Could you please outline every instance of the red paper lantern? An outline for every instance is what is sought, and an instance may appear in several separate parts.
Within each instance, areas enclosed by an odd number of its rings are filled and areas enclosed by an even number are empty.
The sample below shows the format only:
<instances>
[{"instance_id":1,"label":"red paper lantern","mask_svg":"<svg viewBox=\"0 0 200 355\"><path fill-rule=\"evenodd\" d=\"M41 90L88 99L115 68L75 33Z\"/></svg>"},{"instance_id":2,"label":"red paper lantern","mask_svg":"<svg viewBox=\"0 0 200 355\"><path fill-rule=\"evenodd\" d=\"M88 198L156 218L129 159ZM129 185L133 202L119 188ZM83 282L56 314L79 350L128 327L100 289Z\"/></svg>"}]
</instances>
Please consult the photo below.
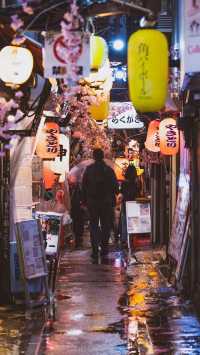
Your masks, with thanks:
<instances>
[{"instance_id":1,"label":"red paper lantern","mask_svg":"<svg viewBox=\"0 0 200 355\"><path fill-rule=\"evenodd\" d=\"M178 153L179 149L179 132L176 124L176 120L172 118L168 118L161 121L159 129L160 141L160 150L162 154L167 155L174 155Z\"/></svg>"},{"instance_id":2,"label":"red paper lantern","mask_svg":"<svg viewBox=\"0 0 200 355\"><path fill-rule=\"evenodd\" d=\"M53 122L46 122L40 134L38 144L37 142L36 152L39 157L43 159L53 159L58 156L59 148L59 127L57 123Z\"/></svg>"},{"instance_id":3,"label":"red paper lantern","mask_svg":"<svg viewBox=\"0 0 200 355\"><path fill-rule=\"evenodd\" d=\"M160 144L159 129L160 121L156 120L152 120L154 121L151 121L148 128L146 141L145 143L145 147L149 150L153 152L159 152L160 150Z\"/></svg>"},{"instance_id":4,"label":"red paper lantern","mask_svg":"<svg viewBox=\"0 0 200 355\"><path fill-rule=\"evenodd\" d=\"M43 164L43 180L45 189L51 189L54 185L57 180L57 176L51 169L51 162L49 161L44 161Z\"/></svg>"}]
</instances>

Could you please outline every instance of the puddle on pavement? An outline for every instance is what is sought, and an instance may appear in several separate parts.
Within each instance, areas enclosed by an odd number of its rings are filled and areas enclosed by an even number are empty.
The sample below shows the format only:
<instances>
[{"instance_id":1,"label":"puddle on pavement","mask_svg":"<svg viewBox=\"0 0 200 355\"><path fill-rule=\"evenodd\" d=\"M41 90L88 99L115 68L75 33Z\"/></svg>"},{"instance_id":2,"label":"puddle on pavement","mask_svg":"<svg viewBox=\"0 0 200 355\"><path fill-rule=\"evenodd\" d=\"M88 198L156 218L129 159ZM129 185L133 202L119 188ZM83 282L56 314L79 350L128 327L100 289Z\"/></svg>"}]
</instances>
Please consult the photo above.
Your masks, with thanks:
<instances>
[{"instance_id":1,"label":"puddle on pavement","mask_svg":"<svg viewBox=\"0 0 200 355\"><path fill-rule=\"evenodd\" d=\"M129 268L127 277L126 292L121 295L116 306L118 311L121 315L122 319L114 323L110 323L105 326L95 326L95 321L99 320L105 316L105 312L92 312L84 313L83 316L92 318L94 325L88 330L83 330L75 327L66 332L59 330L53 329L53 324L50 331L45 333L47 343L51 340L51 335L63 336L64 334L70 337L78 337L85 333L118 334L121 340L121 344L116 345L116 354L127 355L147 354L151 355L164 354L168 355L172 354L191 355L200 354L200 324L198 318L192 314L192 306L184 300L178 297L177 293L171 287L167 287L165 282L160 276L157 267L146 260L144 264L134 265ZM113 253L107 258L98 262L101 268L99 272L107 272L106 266L109 265L121 271L126 268L126 259L121 252ZM60 288L57 297L58 301L66 300L70 298L67 294L62 293ZM80 314L75 314L72 319L76 322L80 321ZM59 281L62 282L68 278L62 276ZM102 266L105 265L105 270Z\"/></svg>"},{"instance_id":2,"label":"puddle on pavement","mask_svg":"<svg viewBox=\"0 0 200 355\"><path fill-rule=\"evenodd\" d=\"M97 332L115 334L119 334L121 339L126 342L122 346L122 354L132 355L141 353L150 355L163 354L167 355L172 354L191 355L200 354L200 323L198 318L192 312L192 307L190 303L180 298L177 293L172 287L168 287L161 281L157 270L153 269L151 264L145 264L145 271L144 266L140 266L141 272L137 274L137 278L132 277L128 278L128 285L127 292L122 295L119 300L117 309L123 315L123 319L119 322L110 324L106 327L95 328L90 331ZM129 352L124 353L125 349Z\"/></svg>"}]
</instances>

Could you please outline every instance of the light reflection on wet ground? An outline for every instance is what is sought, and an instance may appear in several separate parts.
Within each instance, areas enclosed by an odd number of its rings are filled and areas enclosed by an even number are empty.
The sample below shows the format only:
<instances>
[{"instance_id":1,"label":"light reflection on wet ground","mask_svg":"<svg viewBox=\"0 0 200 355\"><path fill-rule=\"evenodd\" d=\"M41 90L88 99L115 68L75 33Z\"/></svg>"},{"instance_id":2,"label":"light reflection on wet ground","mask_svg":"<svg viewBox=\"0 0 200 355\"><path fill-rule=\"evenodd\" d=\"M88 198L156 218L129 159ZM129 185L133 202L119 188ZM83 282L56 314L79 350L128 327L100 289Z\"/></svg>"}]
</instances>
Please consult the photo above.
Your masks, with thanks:
<instances>
[{"instance_id":1,"label":"light reflection on wet ground","mask_svg":"<svg viewBox=\"0 0 200 355\"><path fill-rule=\"evenodd\" d=\"M189 354L200 354L200 324L197 318L193 313L190 304L180 299L172 288L166 282L158 270L159 253L148 251L137 253L137 257L141 263L130 266L126 269L126 261L121 251L111 253L108 259L96 264L92 264L89 257L88 251L66 253L61 266L61 271L58 294L63 294L63 300L58 302L58 320L54 325L54 331L46 334L41 354L64 354L75 355L82 354L86 355L145 354Z\"/></svg>"},{"instance_id":2,"label":"light reflection on wet ground","mask_svg":"<svg viewBox=\"0 0 200 355\"><path fill-rule=\"evenodd\" d=\"M25 311L22 307L18 307L0 307L0 354L5 355L31 354L35 354L35 352L38 348L39 340L39 335L41 339L42 328L44 324L45 315L43 310Z\"/></svg>"},{"instance_id":3,"label":"light reflection on wet ground","mask_svg":"<svg viewBox=\"0 0 200 355\"><path fill-rule=\"evenodd\" d=\"M158 267L158 263L160 256L159 252L146 251L137 253L137 257L140 263L126 267L126 259L120 251L110 253L109 258L93 265L89 256L90 251L86 249L81 251L65 252L61 264L60 276L58 280L57 291L57 314L55 322L44 322L45 313L38 309L33 313L17 310L0 308L0 354L52 355L56 354L61 355L115 355L152 354L181 355L200 354L200 322L193 312L191 304L178 297L174 289L170 287L160 273Z\"/></svg>"}]
</instances>

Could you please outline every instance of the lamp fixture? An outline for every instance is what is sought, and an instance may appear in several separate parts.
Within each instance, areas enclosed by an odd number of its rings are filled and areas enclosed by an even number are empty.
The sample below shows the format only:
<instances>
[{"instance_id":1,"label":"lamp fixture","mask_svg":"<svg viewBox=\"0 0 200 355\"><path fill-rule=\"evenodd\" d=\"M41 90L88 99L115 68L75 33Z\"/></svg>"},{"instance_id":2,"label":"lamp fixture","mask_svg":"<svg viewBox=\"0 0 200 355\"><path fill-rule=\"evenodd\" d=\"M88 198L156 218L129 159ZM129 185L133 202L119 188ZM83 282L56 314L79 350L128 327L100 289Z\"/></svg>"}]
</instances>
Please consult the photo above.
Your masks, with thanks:
<instances>
[{"instance_id":1,"label":"lamp fixture","mask_svg":"<svg viewBox=\"0 0 200 355\"><path fill-rule=\"evenodd\" d=\"M33 69L33 57L31 52L27 49L22 47L12 46L5 46L0 52L0 79L4 82L9 86L16 85L21 85L25 83L30 77Z\"/></svg>"}]
</instances>

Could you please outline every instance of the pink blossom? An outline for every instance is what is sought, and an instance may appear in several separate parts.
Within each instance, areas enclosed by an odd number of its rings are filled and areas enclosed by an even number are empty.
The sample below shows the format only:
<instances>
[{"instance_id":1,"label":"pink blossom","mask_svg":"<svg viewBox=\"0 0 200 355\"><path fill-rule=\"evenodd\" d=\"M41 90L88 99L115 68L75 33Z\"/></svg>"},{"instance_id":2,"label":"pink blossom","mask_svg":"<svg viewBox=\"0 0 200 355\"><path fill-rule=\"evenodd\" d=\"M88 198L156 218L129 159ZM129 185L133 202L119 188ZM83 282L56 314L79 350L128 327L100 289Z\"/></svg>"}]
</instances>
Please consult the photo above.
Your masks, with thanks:
<instances>
[{"instance_id":1,"label":"pink blossom","mask_svg":"<svg viewBox=\"0 0 200 355\"><path fill-rule=\"evenodd\" d=\"M33 8L25 3L25 5L24 3L22 7L23 11L24 12L29 15L33 15L34 13L34 12Z\"/></svg>"},{"instance_id":2,"label":"pink blossom","mask_svg":"<svg viewBox=\"0 0 200 355\"><path fill-rule=\"evenodd\" d=\"M13 44L11 45L15 45L18 46L24 43L26 39L24 36L19 36L19 35L15 37L14 37L11 43Z\"/></svg>"},{"instance_id":3,"label":"pink blossom","mask_svg":"<svg viewBox=\"0 0 200 355\"><path fill-rule=\"evenodd\" d=\"M21 91L17 91L15 94L15 97L18 98L22 98L24 95L25 94Z\"/></svg>"},{"instance_id":4,"label":"pink blossom","mask_svg":"<svg viewBox=\"0 0 200 355\"><path fill-rule=\"evenodd\" d=\"M12 19L11 25L10 25L13 30L16 31L22 27L23 27L24 23L19 17L18 15L14 15L12 16L11 17L11 21Z\"/></svg>"}]
</instances>

